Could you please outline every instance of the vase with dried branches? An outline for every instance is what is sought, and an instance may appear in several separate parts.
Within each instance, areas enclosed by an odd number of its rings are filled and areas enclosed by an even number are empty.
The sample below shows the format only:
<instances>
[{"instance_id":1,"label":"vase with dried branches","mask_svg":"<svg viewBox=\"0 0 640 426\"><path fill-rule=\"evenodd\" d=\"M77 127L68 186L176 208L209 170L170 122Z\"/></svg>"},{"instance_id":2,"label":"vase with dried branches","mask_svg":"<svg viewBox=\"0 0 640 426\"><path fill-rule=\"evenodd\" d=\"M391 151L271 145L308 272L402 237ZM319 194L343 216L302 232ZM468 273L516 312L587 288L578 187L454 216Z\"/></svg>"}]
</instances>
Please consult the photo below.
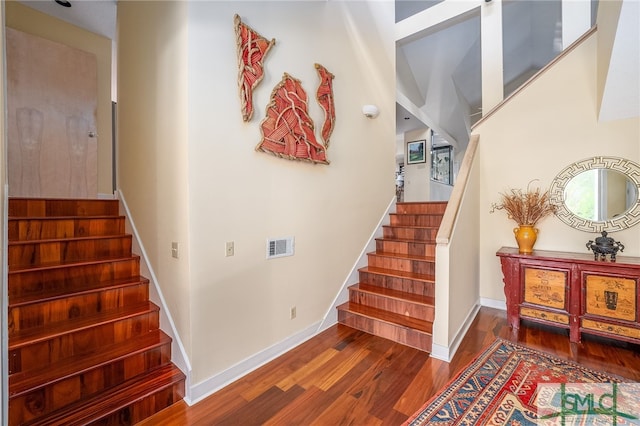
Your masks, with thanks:
<instances>
[{"instance_id":1,"label":"vase with dried branches","mask_svg":"<svg viewBox=\"0 0 640 426\"><path fill-rule=\"evenodd\" d=\"M504 210L510 219L514 220L519 226L513 229L520 253L527 254L532 253L539 229L535 227L538 222L545 217L555 212L555 206L550 203L548 190L543 192L539 188L531 189L532 180L527 186L527 190L517 189L511 189L508 191L500 194L500 201L496 203L492 204L491 212L499 210Z\"/></svg>"}]
</instances>

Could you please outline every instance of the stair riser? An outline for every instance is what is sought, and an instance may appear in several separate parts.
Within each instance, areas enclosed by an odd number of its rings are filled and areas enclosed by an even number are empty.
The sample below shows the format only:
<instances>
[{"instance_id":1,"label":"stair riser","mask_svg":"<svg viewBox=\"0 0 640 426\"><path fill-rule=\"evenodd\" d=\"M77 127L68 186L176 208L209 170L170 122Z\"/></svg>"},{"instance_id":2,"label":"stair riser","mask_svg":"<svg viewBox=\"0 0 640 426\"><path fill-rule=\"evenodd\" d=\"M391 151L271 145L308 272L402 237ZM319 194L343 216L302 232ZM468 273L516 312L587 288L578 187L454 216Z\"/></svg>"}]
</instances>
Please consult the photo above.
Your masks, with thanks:
<instances>
[{"instance_id":1,"label":"stair riser","mask_svg":"<svg viewBox=\"0 0 640 426\"><path fill-rule=\"evenodd\" d=\"M371 318L362 316L351 312L338 310L338 321L353 328L403 344L424 351L430 352L432 344L432 335L412 329L401 327Z\"/></svg>"},{"instance_id":2,"label":"stair riser","mask_svg":"<svg viewBox=\"0 0 640 426\"><path fill-rule=\"evenodd\" d=\"M171 347L169 343L161 346L152 348L144 352L135 354L119 360L35 389L27 393L15 397L11 397L9 401L9 410L11 417L11 424L19 424L47 414L68 404L76 402L116 385L145 372L170 362L171 354Z\"/></svg>"},{"instance_id":3,"label":"stair riser","mask_svg":"<svg viewBox=\"0 0 640 426\"><path fill-rule=\"evenodd\" d=\"M9 338L15 332L35 327L40 327L69 319L77 318L96 314L120 307L148 300L148 282L105 290L98 290L94 292L85 294L10 308L8 312Z\"/></svg>"},{"instance_id":4,"label":"stair riser","mask_svg":"<svg viewBox=\"0 0 640 426\"><path fill-rule=\"evenodd\" d=\"M383 237L390 239L398 239L413 240L429 242L435 242L438 230L437 228L422 228L400 227L383 226Z\"/></svg>"},{"instance_id":5,"label":"stair riser","mask_svg":"<svg viewBox=\"0 0 640 426\"><path fill-rule=\"evenodd\" d=\"M83 290L89 283L104 282L138 276L140 267L140 260L138 256L123 259L56 268L8 273L8 287L9 301L13 297L26 296L57 289L67 289L71 291Z\"/></svg>"},{"instance_id":6,"label":"stair riser","mask_svg":"<svg viewBox=\"0 0 640 426\"><path fill-rule=\"evenodd\" d=\"M42 217L65 216L111 216L119 214L119 204L118 200L96 200L46 199L11 198L9 201L9 217Z\"/></svg>"},{"instance_id":7,"label":"stair riser","mask_svg":"<svg viewBox=\"0 0 640 426\"><path fill-rule=\"evenodd\" d=\"M349 288L349 301L354 303L404 315L410 317L426 321L433 321L434 317L434 311L433 306L430 306L405 300L397 299L362 291L356 288Z\"/></svg>"},{"instance_id":8,"label":"stair riser","mask_svg":"<svg viewBox=\"0 0 640 426\"><path fill-rule=\"evenodd\" d=\"M101 256L114 257L131 255L132 239L130 235L118 237L82 240L58 241L36 243L10 244L8 250L9 268L55 264L66 262L75 262L94 259Z\"/></svg>"},{"instance_id":9,"label":"stair riser","mask_svg":"<svg viewBox=\"0 0 640 426\"><path fill-rule=\"evenodd\" d=\"M390 214L390 226L407 226L430 227L439 227L443 216L437 215L406 215Z\"/></svg>"},{"instance_id":10,"label":"stair riser","mask_svg":"<svg viewBox=\"0 0 640 426\"><path fill-rule=\"evenodd\" d=\"M109 415L104 417L97 423L91 424L108 425L133 425L156 413L178 401L183 400L185 393L184 382L180 382L172 385L156 392L139 401L133 402L127 406ZM80 425L83 423L73 424ZM60 424L67 426L63 423Z\"/></svg>"},{"instance_id":11,"label":"stair riser","mask_svg":"<svg viewBox=\"0 0 640 426\"><path fill-rule=\"evenodd\" d=\"M114 217L112 218L74 219L22 219L16 220L10 219L8 223L8 241L24 241L98 236L117 235L123 234L125 230L125 222L124 217Z\"/></svg>"},{"instance_id":12,"label":"stair riser","mask_svg":"<svg viewBox=\"0 0 640 426\"><path fill-rule=\"evenodd\" d=\"M399 214L443 214L446 209L447 203L397 203L396 208L396 212Z\"/></svg>"},{"instance_id":13,"label":"stair riser","mask_svg":"<svg viewBox=\"0 0 640 426\"><path fill-rule=\"evenodd\" d=\"M102 346L126 341L158 328L159 324L159 316L157 310L136 316L98 325L88 329L65 334L33 343L14 349L9 349L9 374L23 372L42 367L71 356L90 352Z\"/></svg>"},{"instance_id":14,"label":"stair riser","mask_svg":"<svg viewBox=\"0 0 640 426\"><path fill-rule=\"evenodd\" d=\"M435 266L434 262L430 261L413 260L383 256L379 256L374 253L368 253L368 262L369 266L373 267L420 274L427 275L435 275Z\"/></svg>"},{"instance_id":15,"label":"stair riser","mask_svg":"<svg viewBox=\"0 0 640 426\"><path fill-rule=\"evenodd\" d=\"M396 277L360 271L359 275L361 283L377 286L384 289L390 289L423 296L435 297L435 284L432 282L419 281L406 278Z\"/></svg>"},{"instance_id":16,"label":"stair riser","mask_svg":"<svg viewBox=\"0 0 640 426\"><path fill-rule=\"evenodd\" d=\"M427 256L431 257L435 256L435 244L431 243L384 240L376 240L376 251L380 252L398 254L406 254L420 256Z\"/></svg>"}]
</instances>

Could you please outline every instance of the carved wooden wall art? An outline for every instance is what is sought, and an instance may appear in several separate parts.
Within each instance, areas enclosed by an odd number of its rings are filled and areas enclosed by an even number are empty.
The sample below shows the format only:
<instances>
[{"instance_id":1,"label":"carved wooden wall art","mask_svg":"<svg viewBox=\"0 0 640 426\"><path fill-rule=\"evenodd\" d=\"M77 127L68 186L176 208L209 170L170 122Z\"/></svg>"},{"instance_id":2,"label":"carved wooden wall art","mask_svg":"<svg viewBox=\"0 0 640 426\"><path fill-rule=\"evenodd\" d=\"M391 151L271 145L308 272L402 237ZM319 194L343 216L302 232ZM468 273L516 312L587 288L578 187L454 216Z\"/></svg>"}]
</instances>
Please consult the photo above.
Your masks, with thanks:
<instances>
[{"instance_id":1,"label":"carved wooden wall art","mask_svg":"<svg viewBox=\"0 0 640 426\"><path fill-rule=\"evenodd\" d=\"M256 150L270 153L288 159L309 161L315 163L330 164L326 157L326 148L316 140L313 121L308 113L307 96L299 80L285 73L280 83L273 88L271 99L266 111L266 117L261 123L262 141L257 145Z\"/></svg>"},{"instance_id":2,"label":"carved wooden wall art","mask_svg":"<svg viewBox=\"0 0 640 426\"><path fill-rule=\"evenodd\" d=\"M320 79L320 83L317 90L316 98L319 104L324 111L325 119L321 130L321 134L326 150L329 146L329 141L335 125L335 113L333 89L333 81L334 75L327 70L324 66L316 63L315 67L318 73Z\"/></svg>"},{"instance_id":3,"label":"carved wooden wall art","mask_svg":"<svg viewBox=\"0 0 640 426\"><path fill-rule=\"evenodd\" d=\"M269 41L254 30L242 22L240 16L236 14L234 17L239 72L238 75L238 82L240 94L242 115L245 122L250 121L253 114L253 106L252 95L255 88L261 81L264 76L263 62L268 52L275 43L275 39Z\"/></svg>"}]
</instances>

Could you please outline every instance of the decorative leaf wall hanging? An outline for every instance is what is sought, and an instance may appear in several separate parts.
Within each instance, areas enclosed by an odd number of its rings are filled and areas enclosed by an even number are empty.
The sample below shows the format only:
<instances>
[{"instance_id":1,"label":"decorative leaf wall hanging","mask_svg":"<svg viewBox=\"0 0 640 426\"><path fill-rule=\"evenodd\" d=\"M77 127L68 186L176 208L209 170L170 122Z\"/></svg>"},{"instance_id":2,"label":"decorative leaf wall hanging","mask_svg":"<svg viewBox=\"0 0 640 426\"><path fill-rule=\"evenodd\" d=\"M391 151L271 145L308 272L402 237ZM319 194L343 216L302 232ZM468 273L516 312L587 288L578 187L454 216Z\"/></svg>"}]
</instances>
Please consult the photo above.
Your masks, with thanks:
<instances>
[{"instance_id":1,"label":"decorative leaf wall hanging","mask_svg":"<svg viewBox=\"0 0 640 426\"><path fill-rule=\"evenodd\" d=\"M327 70L324 66L316 63L315 65L320 81L317 91L316 98L319 104L324 111L325 119L321 131L321 135L326 149L329 149L329 141L335 125L335 113L333 87L333 81L334 75Z\"/></svg>"},{"instance_id":2,"label":"decorative leaf wall hanging","mask_svg":"<svg viewBox=\"0 0 640 426\"><path fill-rule=\"evenodd\" d=\"M282 80L272 91L270 103L267 107L265 119L261 123L262 140L255 149L259 151L268 152L281 157L294 160L304 160L316 163L330 164L326 157L326 148L316 140L313 121L308 113L307 96L299 80L284 72Z\"/></svg>"},{"instance_id":3,"label":"decorative leaf wall hanging","mask_svg":"<svg viewBox=\"0 0 640 426\"><path fill-rule=\"evenodd\" d=\"M263 62L268 52L275 43L275 39L269 41L251 28L242 22L240 16L236 14L234 17L234 22L236 37L237 55L239 71L238 76L238 82L240 95L242 116L245 122L250 121L253 114L253 103L252 99L253 91L263 78L264 74Z\"/></svg>"}]
</instances>

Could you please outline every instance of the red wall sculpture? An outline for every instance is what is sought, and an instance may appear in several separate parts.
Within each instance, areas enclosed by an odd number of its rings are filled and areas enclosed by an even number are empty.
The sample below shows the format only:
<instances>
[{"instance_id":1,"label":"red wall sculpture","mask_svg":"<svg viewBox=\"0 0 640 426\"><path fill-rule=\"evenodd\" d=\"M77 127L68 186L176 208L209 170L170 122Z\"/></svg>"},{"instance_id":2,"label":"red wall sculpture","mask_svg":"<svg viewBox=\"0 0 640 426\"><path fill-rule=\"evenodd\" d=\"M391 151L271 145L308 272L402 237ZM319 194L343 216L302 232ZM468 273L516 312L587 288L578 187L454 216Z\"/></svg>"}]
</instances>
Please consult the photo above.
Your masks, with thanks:
<instances>
[{"instance_id":1,"label":"red wall sculpture","mask_svg":"<svg viewBox=\"0 0 640 426\"><path fill-rule=\"evenodd\" d=\"M238 77L238 81L241 103L241 108L243 119L246 122L251 120L254 111L252 97L254 88L260 83L264 76L264 71L263 62L268 52L275 43L275 39L269 41L251 28L242 22L240 16L236 14L234 18L239 72Z\"/></svg>"},{"instance_id":2,"label":"red wall sculpture","mask_svg":"<svg viewBox=\"0 0 640 426\"><path fill-rule=\"evenodd\" d=\"M289 159L305 160L315 163L329 164L326 158L326 148L316 140L313 121L308 113L307 96L299 80L284 72L282 80L272 91L270 103L267 107L265 119L261 123L262 140L255 149Z\"/></svg>"},{"instance_id":3,"label":"red wall sculpture","mask_svg":"<svg viewBox=\"0 0 640 426\"><path fill-rule=\"evenodd\" d=\"M321 130L321 134L326 150L329 146L329 141L335 125L335 112L333 90L333 81L334 75L327 70L324 66L316 63L315 67L318 73L320 79L320 83L317 90L316 98L319 104L324 111L325 115L325 120Z\"/></svg>"}]
</instances>

